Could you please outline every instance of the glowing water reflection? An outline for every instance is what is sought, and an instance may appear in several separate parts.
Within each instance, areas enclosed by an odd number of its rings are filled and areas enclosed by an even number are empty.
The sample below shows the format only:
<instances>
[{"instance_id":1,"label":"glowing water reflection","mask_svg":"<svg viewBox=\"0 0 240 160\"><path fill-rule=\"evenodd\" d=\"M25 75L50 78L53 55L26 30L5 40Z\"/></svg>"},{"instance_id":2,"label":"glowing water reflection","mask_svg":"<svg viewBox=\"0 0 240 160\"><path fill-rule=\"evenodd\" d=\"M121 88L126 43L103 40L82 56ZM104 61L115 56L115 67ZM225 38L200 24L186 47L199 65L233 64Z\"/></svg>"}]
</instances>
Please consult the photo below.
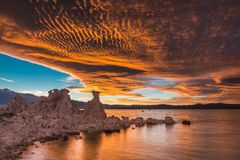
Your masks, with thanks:
<instances>
[{"instance_id":1,"label":"glowing water reflection","mask_svg":"<svg viewBox=\"0 0 240 160\"><path fill-rule=\"evenodd\" d=\"M107 110L108 115L121 115L133 117L140 116L147 117L160 118L170 114L179 121L182 119L187 117L193 120L193 124L190 126L184 126L179 124L169 127L161 125L131 129L123 130L119 133L108 134L100 133L101 134L93 133L89 134L81 133L84 139L77 140L72 136L69 141L65 142L56 141L49 144L39 144L39 148L35 148L34 146L30 146L27 151L23 154L22 159L29 160L127 160L164 159L178 159L182 160L189 159L239 159L240 155L239 149L240 147L240 124L238 123L240 120L240 110L144 110L144 113L140 110Z\"/></svg>"}]
</instances>

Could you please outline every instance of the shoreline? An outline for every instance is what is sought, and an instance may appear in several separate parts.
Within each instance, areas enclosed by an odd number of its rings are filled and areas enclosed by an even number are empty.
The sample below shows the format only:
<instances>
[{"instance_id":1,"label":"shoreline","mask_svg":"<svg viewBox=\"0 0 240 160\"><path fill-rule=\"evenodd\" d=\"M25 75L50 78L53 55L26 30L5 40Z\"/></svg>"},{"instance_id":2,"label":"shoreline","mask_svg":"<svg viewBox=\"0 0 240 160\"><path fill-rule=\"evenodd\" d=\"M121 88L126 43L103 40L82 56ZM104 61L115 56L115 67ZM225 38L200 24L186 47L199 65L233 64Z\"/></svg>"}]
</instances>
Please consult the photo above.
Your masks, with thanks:
<instances>
[{"instance_id":1,"label":"shoreline","mask_svg":"<svg viewBox=\"0 0 240 160\"><path fill-rule=\"evenodd\" d=\"M10 160L14 159L18 159L26 149L28 147L32 145L36 142L43 143L51 142L52 141L56 141L60 140L67 141L69 136L81 136L80 132L89 133L103 133L110 134L116 132L120 132L120 130L124 130L129 128L132 126L134 130L134 127L139 127L157 125L172 125L176 123L175 121L171 122L167 122L167 123L163 120L152 119L152 118L144 120L143 122L137 120L143 119L142 117L138 117L135 119L131 119L135 122L132 122L129 126L120 128L115 128L103 129L105 128L98 129L90 127L85 127L87 128L82 130L76 131L70 131L58 132L58 134L45 135L42 133L43 135L39 137L27 135L24 136L26 137L21 137L21 139L19 139L19 143L13 140L11 143L14 143L9 146L2 146L1 150L3 154L0 155L0 158L3 159ZM113 118L119 118L117 117L113 116L115 117ZM107 117L110 118L112 117ZM169 118L168 116L167 119Z\"/></svg>"},{"instance_id":2,"label":"shoreline","mask_svg":"<svg viewBox=\"0 0 240 160\"><path fill-rule=\"evenodd\" d=\"M231 109L229 110L240 109L240 107L238 108L148 108L150 109L144 108L105 108L103 109L112 110L119 110L117 109L122 110L126 109L137 110L222 110L222 109L226 110Z\"/></svg>"},{"instance_id":3,"label":"shoreline","mask_svg":"<svg viewBox=\"0 0 240 160\"><path fill-rule=\"evenodd\" d=\"M0 134L0 148L1 152L0 159L17 159L27 147L37 141L47 142L52 140L67 139L69 135L78 135L82 132L102 132L109 133L118 132L122 129L126 129L133 125L136 127L140 127L146 125L155 125L159 124L172 125L176 123L171 117L165 117L165 119L156 119L150 118L144 119L141 117L131 118L122 116L121 118L114 116L107 117L99 98L99 92L93 91L94 98L88 102L85 110L80 110L71 104L70 96L68 95L69 91L65 89L60 90L51 90L48 97L41 97L39 101L31 104L28 104L24 98L17 95L10 104L0 112L0 128L2 128L2 132Z\"/></svg>"}]
</instances>

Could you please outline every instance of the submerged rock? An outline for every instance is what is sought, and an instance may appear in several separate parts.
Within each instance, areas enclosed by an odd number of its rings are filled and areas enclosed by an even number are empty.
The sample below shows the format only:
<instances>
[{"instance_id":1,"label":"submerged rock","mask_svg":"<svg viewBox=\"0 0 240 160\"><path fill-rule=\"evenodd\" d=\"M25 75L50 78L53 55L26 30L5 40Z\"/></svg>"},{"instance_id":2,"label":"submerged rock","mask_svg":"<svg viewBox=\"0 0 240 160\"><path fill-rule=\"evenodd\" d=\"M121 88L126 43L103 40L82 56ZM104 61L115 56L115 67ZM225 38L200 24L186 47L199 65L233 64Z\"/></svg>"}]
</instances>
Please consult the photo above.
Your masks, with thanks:
<instances>
[{"instance_id":1,"label":"submerged rock","mask_svg":"<svg viewBox=\"0 0 240 160\"><path fill-rule=\"evenodd\" d=\"M162 120L155 119L151 118L148 118L145 120L145 124L148 125L152 125L161 124L165 122Z\"/></svg>"},{"instance_id":2,"label":"submerged rock","mask_svg":"<svg viewBox=\"0 0 240 160\"><path fill-rule=\"evenodd\" d=\"M131 120L132 124L135 124L136 127L140 127L145 125L144 120L142 117L138 117L136 118Z\"/></svg>"},{"instance_id":3,"label":"submerged rock","mask_svg":"<svg viewBox=\"0 0 240 160\"><path fill-rule=\"evenodd\" d=\"M76 140L83 139L83 137L79 135L80 136L76 136L74 137L75 139Z\"/></svg>"},{"instance_id":4,"label":"submerged rock","mask_svg":"<svg viewBox=\"0 0 240 160\"><path fill-rule=\"evenodd\" d=\"M183 120L182 123L184 125L191 125L191 121L189 120Z\"/></svg>"},{"instance_id":5,"label":"submerged rock","mask_svg":"<svg viewBox=\"0 0 240 160\"><path fill-rule=\"evenodd\" d=\"M64 134L66 135L62 135L60 139L62 141L67 141L69 139L68 135Z\"/></svg>"},{"instance_id":6,"label":"submerged rock","mask_svg":"<svg viewBox=\"0 0 240 160\"><path fill-rule=\"evenodd\" d=\"M172 125L176 123L174 119L171 117L165 117L165 120L164 121L166 125Z\"/></svg>"}]
</instances>

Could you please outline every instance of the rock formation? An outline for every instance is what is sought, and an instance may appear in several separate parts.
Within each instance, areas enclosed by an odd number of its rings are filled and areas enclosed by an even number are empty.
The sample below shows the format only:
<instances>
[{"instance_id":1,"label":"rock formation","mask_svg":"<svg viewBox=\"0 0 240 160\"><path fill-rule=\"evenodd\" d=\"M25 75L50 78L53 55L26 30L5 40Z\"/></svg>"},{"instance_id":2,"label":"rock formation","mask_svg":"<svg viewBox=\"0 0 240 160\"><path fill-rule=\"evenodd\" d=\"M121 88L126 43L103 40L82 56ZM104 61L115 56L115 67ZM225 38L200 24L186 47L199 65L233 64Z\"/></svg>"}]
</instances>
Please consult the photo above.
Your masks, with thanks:
<instances>
[{"instance_id":1,"label":"rock formation","mask_svg":"<svg viewBox=\"0 0 240 160\"><path fill-rule=\"evenodd\" d=\"M63 89L59 91L57 90L53 90L53 91L49 93L48 101L57 102L55 103L56 107L56 112L58 113L58 117L61 118L67 117L71 117L74 112L74 108L72 106L70 96L68 95L69 91L67 89Z\"/></svg>"},{"instance_id":2,"label":"rock formation","mask_svg":"<svg viewBox=\"0 0 240 160\"><path fill-rule=\"evenodd\" d=\"M86 109L82 112L78 107L72 105L68 90L64 89L60 90L55 89L50 91L48 97L40 97L38 101L29 105L23 97L16 96L8 107L0 112L0 126L1 130L0 135L0 159L16 159L24 148L33 142L38 140L44 143L44 142L57 139L67 140L67 135L72 134L77 134L81 131L93 132L94 131L103 131L107 133L118 132L122 129L130 127L132 125L139 127L146 125L152 125L164 123L164 120L160 120L149 118L145 120L141 117L138 117L134 119L129 119L129 117L122 117L121 119L115 116L107 117L102 104L99 98L99 92L95 91L92 91L93 99L87 103ZM173 124L176 122L170 117L165 117L165 124Z\"/></svg>"},{"instance_id":3,"label":"rock formation","mask_svg":"<svg viewBox=\"0 0 240 160\"><path fill-rule=\"evenodd\" d=\"M171 117L165 117L165 120L164 121L166 125L172 125L176 123L174 119Z\"/></svg>"},{"instance_id":4,"label":"rock formation","mask_svg":"<svg viewBox=\"0 0 240 160\"><path fill-rule=\"evenodd\" d=\"M164 120L160 120L151 118L147 118L145 121L145 124L148 125L153 125L160 124L164 123Z\"/></svg>"},{"instance_id":5,"label":"rock formation","mask_svg":"<svg viewBox=\"0 0 240 160\"><path fill-rule=\"evenodd\" d=\"M73 114L78 112L78 108L72 106L71 100L69 94L68 96L69 91L66 89L59 90L55 89L50 91L49 92L49 96L47 97L40 97L40 100L34 103L30 106L31 112L37 112L39 116L40 115L48 115L48 117L56 118L60 119L65 118L69 118L70 120Z\"/></svg>"},{"instance_id":6,"label":"rock formation","mask_svg":"<svg viewBox=\"0 0 240 160\"><path fill-rule=\"evenodd\" d=\"M123 128L127 128L130 127L131 123L130 119L129 118L129 117L122 116L122 126Z\"/></svg>"},{"instance_id":7,"label":"rock formation","mask_svg":"<svg viewBox=\"0 0 240 160\"><path fill-rule=\"evenodd\" d=\"M182 124L185 125L191 125L191 121L186 119L182 121Z\"/></svg>"},{"instance_id":8,"label":"rock formation","mask_svg":"<svg viewBox=\"0 0 240 160\"><path fill-rule=\"evenodd\" d=\"M28 106L26 99L23 97L18 95L16 96L15 96L13 100L12 100L7 108L7 111L11 113L16 114L21 112L25 110Z\"/></svg>"},{"instance_id":9,"label":"rock formation","mask_svg":"<svg viewBox=\"0 0 240 160\"><path fill-rule=\"evenodd\" d=\"M136 127L140 127L146 125L144 123L144 119L142 117L138 117L136 118L131 120L131 123L135 124Z\"/></svg>"},{"instance_id":10,"label":"rock formation","mask_svg":"<svg viewBox=\"0 0 240 160\"><path fill-rule=\"evenodd\" d=\"M89 120L102 120L106 118L107 117L102 104L100 101L99 94L101 93L97 91L92 91L93 97L93 99L86 104L86 107L84 111L85 118Z\"/></svg>"}]
</instances>

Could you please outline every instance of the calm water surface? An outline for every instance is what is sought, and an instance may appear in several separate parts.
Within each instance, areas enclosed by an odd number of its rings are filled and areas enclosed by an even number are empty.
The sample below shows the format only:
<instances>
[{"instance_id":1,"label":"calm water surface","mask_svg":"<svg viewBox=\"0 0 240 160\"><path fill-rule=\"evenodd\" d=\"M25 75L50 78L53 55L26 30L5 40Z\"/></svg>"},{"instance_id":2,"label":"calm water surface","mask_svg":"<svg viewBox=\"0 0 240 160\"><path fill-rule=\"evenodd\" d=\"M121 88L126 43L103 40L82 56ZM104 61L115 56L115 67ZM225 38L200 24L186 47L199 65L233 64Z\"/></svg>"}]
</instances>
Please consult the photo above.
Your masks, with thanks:
<instances>
[{"instance_id":1,"label":"calm water surface","mask_svg":"<svg viewBox=\"0 0 240 160\"><path fill-rule=\"evenodd\" d=\"M145 126L140 128L123 130L119 133L107 134L87 134L81 133L84 139L80 140L76 140L73 138L66 142L54 141L49 144L39 144L39 148L32 147L31 145L22 156L22 160L196 160L240 160L240 110L234 110L144 110L144 112L141 110L106 110L108 115L127 116L133 118L138 116L157 118L163 118L166 116L171 116L178 121L187 118L192 120L193 124L190 126L185 126L181 124L177 124L173 126L168 127L164 125L158 125L149 127Z\"/></svg>"}]
</instances>

